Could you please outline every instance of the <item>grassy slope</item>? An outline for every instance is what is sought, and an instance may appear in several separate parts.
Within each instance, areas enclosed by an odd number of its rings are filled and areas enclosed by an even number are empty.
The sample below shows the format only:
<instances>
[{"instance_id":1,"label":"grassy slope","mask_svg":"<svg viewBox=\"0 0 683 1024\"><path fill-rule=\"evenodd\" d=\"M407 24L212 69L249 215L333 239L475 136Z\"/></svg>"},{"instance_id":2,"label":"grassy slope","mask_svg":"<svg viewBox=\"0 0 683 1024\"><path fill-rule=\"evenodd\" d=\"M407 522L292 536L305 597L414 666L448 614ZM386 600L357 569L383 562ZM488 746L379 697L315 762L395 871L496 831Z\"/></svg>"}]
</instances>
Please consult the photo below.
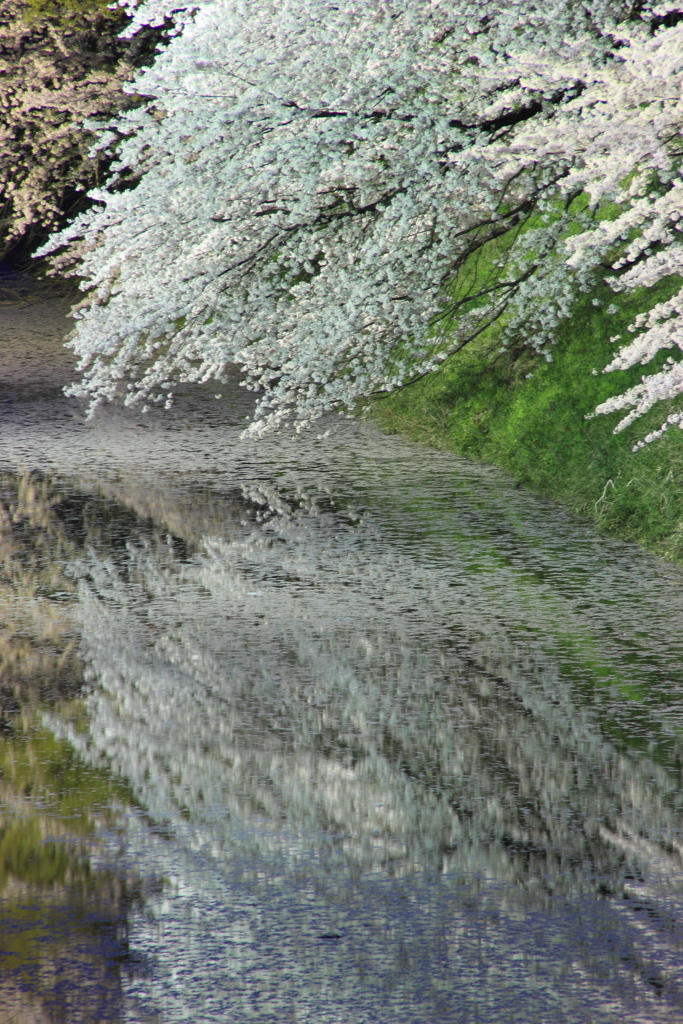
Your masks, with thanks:
<instances>
[{"instance_id":1,"label":"grassy slope","mask_svg":"<svg viewBox=\"0 0 683 1024\"><path fill-rule=\"evenodd\" d=\"M453 357L438 373L375 404L371 414L383 429L448 449L472 459L497 465L511 472L522 485L559 499L578 513L592 517L605 532L638 542L672 561L683 562L683 431L673 427L659 440L634 453L631 445L660 424L670 410L664 403L620 434L611 433L620 414L584 419L598 403L638 382L644 368L593 377L590 370L603 368L614 354L609 338L618 332L627 339L626 327L640 310L671 293L676 281L662 283L657 294L616 296L604 285L580 299L570 320L564 323L558 333L553 362L547 363L528 350L498 355L495 336L488 335ZM613 302L619 306L618 314L608 315L605 309Z\"/></svg>"}]
</instances>

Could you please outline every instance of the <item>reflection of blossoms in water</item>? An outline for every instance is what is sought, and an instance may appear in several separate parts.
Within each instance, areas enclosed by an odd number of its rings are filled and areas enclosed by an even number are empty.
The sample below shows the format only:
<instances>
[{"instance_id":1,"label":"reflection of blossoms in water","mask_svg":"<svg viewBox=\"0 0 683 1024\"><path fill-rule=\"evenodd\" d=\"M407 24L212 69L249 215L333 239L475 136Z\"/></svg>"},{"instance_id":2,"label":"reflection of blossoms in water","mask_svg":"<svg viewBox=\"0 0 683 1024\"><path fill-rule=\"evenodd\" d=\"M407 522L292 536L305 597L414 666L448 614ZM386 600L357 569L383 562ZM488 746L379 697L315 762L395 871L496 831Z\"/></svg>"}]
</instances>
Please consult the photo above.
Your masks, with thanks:
<instances>
[{"instance_id":1,"label":"reflection of blossoms in water","mask_svg":"<svg viewBox=\"0 0 683 1024\"><path fill-rule=\"evenodd\" d=\"M131 1021L383 1022L522 1021L526 1024L680 1020L680 818L682 599L679 576L628 546L605 540L489 469L377 435L369 424L346 420L323 445L311 437L263 439L256 448L236 443L244 406L188 393L173 413L137 418L110 408L88 427L52 389L70 372L47 344L62 329L49 302L29 334L18 317L3 355L1 456L5 464L55 467L83 483L56 487L65 500L54 508L79 551L45 550L59 562L60 592L80 586L69 626L84 633L78 658L90 665L91 689L70 731L60 708L51 721L92 762L118 767L123 787L103 771L122 801L121 830L100 834L103 861L144 882L145 906L128 914L131 955L150 972L123 978ZM96 797L87 768L87 807L111 807L111 799ZM130 789L151 811L131 810Z\"/></svg>"},{"instance_id":2,"label":"reflection of blossoms in water","mask_svg":"<svg viewBox=\"0 0 683 1024\"><path fill-rule=\"evenodd\" d=\"M205 538L196 557L176 557L172 539L133 544L112 559L92 553L78 567L85 656L92 672L89 735L72 737L91 760L104 761L127 779L156 822L165 822L172 840L155 837L131 818L128 839L136 860L169 879L163 895L136 927L141 947L179 966L140 998L162 1001L166 1020L209 1019L241 1020L257 988L264 993L256 1019L297 1007L304 1020L355 1019L354 999L371 1000L377 1020L404 1019L469 1020L485 973L495 960L500 998L530 998L525 974L531 962L548 991L524 1020L589 1020L573 1003L558 1007L569 991L603 1020L622 1019L630 999L648 1007L646 1020L680 1020L677 956L681 907L680 797L664 767L619 751L572 700L552 658L532 643L525 648L509 641L471 577L458 600L459 636L443 628L439 609L455 604L448 578L383 548L371 531L345 529L333 516L296 514L261 491L249 493L262 524L254 530L245 511L233 507L225 537ZM442 948L448 949L446 976L470 1009L444 1009L434 983ZM384 996L372 995L350 966L361 953ZM322 941L345 945L331 965L318 948ZM335 998L301 994L311 986L331 986ZM398 948L408 948L414 966L402 970ZM615 934L612 945L597 938L606 927ZM291 967L302 959L310 963L303 976ZM397 909L400 892L414 901Z\"/></svg>"}]
</instances>

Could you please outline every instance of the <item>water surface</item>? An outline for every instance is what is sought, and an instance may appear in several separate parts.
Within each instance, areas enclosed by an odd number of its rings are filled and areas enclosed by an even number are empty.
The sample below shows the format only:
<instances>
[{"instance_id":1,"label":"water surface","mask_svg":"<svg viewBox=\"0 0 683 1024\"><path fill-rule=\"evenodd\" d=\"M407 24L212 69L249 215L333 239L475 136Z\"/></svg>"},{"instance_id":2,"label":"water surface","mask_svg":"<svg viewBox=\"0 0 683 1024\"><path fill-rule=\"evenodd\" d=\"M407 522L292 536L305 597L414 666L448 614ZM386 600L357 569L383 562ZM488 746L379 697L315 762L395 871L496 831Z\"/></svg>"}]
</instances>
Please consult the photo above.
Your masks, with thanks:
<instances>
[{"instance_id":1,"label":"water surface","mask_svg":"<svg viewBox=\"0 0 683 1024\"><path fill-rule=\"evenodd\" d=\"M185 389L172 411L143 414L110 406L86 423L81 406L61 393L74 368L60 342L68 300L10 274L2 278L0 400L0 1021L368 1022L683 1022L683 834L681 768L683 712L683 601L680 572L626 544L608 540L495 471L380 434L367 423L330 419L326 434L239 441L251 401L240 389Z\"/></svg>"}]
</instances>

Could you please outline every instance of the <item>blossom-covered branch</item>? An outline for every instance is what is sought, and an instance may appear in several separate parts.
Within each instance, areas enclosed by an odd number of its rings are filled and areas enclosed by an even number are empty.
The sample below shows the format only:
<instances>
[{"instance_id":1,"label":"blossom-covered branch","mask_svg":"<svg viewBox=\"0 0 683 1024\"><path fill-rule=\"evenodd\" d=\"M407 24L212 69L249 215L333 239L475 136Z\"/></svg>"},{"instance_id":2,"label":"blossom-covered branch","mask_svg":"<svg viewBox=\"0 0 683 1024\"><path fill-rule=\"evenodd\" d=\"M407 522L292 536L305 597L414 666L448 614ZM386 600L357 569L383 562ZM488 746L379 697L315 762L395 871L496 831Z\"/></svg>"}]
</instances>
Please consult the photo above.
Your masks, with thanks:
<instances>
[{"instance_id":1,"label":"blossom-covered branch","mask_svg":"<svg viewBox=\"0 0 683 1024\"><path fill-rule=\"evenodd\" d=\"M56 269L81 275L88 294L80 309L73 345L81 358L82 381L72 390L96 403L123 393L126 401L170 401L174 381L222 379L231 362L243 366L246 385L262 391L252 430L259 432L292 419L301 427L333 408L353 409L359 400L393 388L429 370L496 320L503 324L502 344L520 336L547 356L558 318L569 313L577 288L585 288L614 245L594 215L607 201L633 205L623 179L640 175L638 196L647 202L653 172L673 175L678 114L673 56L654 122L645 105L656 101L648 70L679 44L679 28L665 23L652 32L654 12L638 15L614 0L594 0L590 4L440 3L289 0L201 0L181 13L167 0L132 1L129 34L174 12L178 33L164 52L126 88L149 97L148 105L123 112L96 145L113 159L111 181L91 196L100 203L49 242ZM139 174L135 189L117 190L120 174ZM486 270L473 285L472 262ZM572 201L587 191L593 206Z\"/></svg>"}]
</instances>

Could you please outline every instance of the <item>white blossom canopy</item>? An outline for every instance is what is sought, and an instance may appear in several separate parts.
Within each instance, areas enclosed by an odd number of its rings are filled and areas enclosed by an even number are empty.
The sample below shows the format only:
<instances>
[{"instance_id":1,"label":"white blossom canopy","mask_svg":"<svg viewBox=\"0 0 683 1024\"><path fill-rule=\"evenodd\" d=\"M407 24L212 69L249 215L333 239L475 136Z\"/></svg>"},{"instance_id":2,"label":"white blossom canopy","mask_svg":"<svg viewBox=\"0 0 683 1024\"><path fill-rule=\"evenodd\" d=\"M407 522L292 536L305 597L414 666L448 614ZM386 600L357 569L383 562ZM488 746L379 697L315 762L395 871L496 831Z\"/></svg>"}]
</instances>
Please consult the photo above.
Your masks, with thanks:
<instances>
[{"instance_id":1,"label":"white blossom canopy","mask_svg":"<svg viewBox=\"0 0 683 1024\"><path fill-rule=\"evenodd\" d=\"M502 344L521 336L546 356L559 317L569 314L577 288L587 288L600 265L614 263L616 289L651 284L681 269L678 217L683 31L675 4L640 9L612 0L483 3L397 0L199 0L185 12L168 0L131 1L130 34L173 13L177 32L167 48L125 88L149 97L148 105L124 112L102 134L96 148L115 153L114 173L107 186L91 194L99 203L47 243L57 269L81 275L85 292L73 341L84 377L71 390L98 403L122 394L126 402L171 401L174 382L221 380L232 363L242 365L245 385L261 391L251 432L259 433L292 419L301 428L332 409L355 409L358 401L423 375L497 319L503 324ZM635 338L607 369L649 361L661 347L683 347L680 295L638 319ZM599 410L633 407L621 427L661 398L683 392L682 364L675 364ZM120 174L142 175L136 187L123 189Z\"/></svg>"}]
</instances>

